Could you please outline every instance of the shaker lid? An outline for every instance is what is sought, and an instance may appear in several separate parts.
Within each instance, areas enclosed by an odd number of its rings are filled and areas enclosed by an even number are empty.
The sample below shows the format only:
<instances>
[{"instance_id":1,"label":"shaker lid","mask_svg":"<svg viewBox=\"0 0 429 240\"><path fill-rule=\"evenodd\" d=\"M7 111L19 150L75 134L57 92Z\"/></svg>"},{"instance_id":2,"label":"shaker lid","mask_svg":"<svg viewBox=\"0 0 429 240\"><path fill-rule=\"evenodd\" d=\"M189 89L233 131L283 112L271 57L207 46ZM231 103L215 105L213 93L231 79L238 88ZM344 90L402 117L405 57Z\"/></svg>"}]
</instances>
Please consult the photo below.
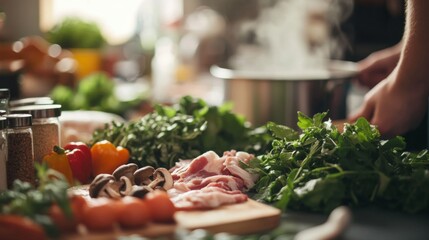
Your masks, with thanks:
<instances>
[{"instance_id":1,"label":"shaker lid","mask_svg":"<svg viewBox=\"0 0 429 240\"><path fill-rule=\"evenodd\" d=\"M5 98L9 99L10 97L10 90L6 88L0 88L0 98Z\"/></svg>"},{"instance_id":2,"label":"shaker lid","mask_svg":"<svg viewBox=\"0 0 429 240\"><path fill-rule=\"evenodd\" d=\"M9 106L11 107L15 107L29 105L41 105L52 104L55 102L49 97L33 97L31 98L24 98L10 101Z\"/></svg>"},{"instance_id":3,"label":"shaker lid","mask_svg":"<svg viewBox=\"0 0 429 240\"><path fill-rule=\"evenodd\" d=\"M22 127L31 126L32 124L32 116L29 114L6 114L8 115L3 115L5 116L7 120L7 124L9 128Z\"/></svg>"},{"instance_id":4,"label":"shaker lid","mask_svg":"<svg viewBox=\"0 0 429 240\"><path fill-rule=\"evenodd\" d=\"M12 113L24 113L31 114L34 119L45 118L55 117L59 117L61 114L61 105L57 104L52 104L50 105L30 105L15 107L10 109L11 114Z\"/></svg>"}]
</instances>

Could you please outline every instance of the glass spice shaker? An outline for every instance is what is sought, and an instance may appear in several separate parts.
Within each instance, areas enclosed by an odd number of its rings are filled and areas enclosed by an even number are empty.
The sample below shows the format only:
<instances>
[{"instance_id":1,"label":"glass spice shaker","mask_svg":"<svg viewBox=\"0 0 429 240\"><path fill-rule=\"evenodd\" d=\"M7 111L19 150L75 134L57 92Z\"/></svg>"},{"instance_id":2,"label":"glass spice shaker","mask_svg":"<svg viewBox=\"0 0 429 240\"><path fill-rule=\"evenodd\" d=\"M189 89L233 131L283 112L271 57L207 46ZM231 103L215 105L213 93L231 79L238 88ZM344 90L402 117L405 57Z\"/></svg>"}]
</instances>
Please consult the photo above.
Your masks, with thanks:
<instances>
[{"instance_id":1,"label":"glass spice shaker","mask_svg":"<svg viewBox=\"0 0 429 240\"><path fill-rule=\"evenodd\" d=\"M4 117L0 117L0 191L3 191L7 189L7 174L6 170L7 156L7 150L8 152L7 145L7 119Z\"/></svg>"},{"instance_id":2,"label":"glass spice shaker","mask_svg":"<svg viewBox=\"0 0 429 240\"><path fill-rule=\"evenodd\" d=\"M5 110L7 114L8 112L9 114L9 104L10 94L10 90L6 88L0 88L0 110Z\"/></svg>"},{"instance_id":3,"label":"glass spice shaker","mask_svg":"<svg viewBox=\"0 0 429 240\"><path fill-rule=\"evenodd\" d=\"M6 115L8 127L7 135L8 151L8 160L6 165L7 179L7 183L9 190L12 186L14 181L18 179L35 185L36 179L34 165L33 137L33 133L31 128L32 122L32 118L30 114L9 114Z\"/></svg>"},{"instance_id":4,"label":"glass spice shaker","mask_svg":"<svg viewBox=\"0 0 429 240\"><path fill-rule=\"evenodd\" d=\"M31 105L45 105L52 104L55 102L49 97L32 97L30 98L24 98L13 100L12 99L9 103L9 106L10 108L22 106Z\"/></svg>"},{"instance_id":5,"label":"glass spice shaker","mask_svg":"<svg viewBox=\"0 0 429 240\"><path fill-rule=\"evenodd\" d=\"M52 104L50 105L31 105L16 107L10 109L11 113L22 113L31 114L32 118L32 126L34 145L34 158L35 162L42 163L43 157L47 155L52 152L53 147L56 145L60 146L60 123L58 118L61 114L61 105L57 104Z\"/></svg>"}]
</instances>

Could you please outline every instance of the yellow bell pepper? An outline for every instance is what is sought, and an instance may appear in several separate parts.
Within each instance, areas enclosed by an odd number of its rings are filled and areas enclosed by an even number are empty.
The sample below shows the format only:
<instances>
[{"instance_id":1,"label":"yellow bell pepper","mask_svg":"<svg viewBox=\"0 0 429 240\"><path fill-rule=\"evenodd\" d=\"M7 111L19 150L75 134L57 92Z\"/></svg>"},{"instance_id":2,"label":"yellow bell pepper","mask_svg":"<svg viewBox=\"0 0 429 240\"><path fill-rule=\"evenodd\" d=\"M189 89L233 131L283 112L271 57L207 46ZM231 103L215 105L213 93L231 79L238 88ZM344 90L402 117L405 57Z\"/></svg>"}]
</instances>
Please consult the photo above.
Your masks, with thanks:
<instances>
[{"instance_id":1,"label":"yellow bell pepper","mask_svg":"<svg viewBox=\"0 0 429 240\"><path fill-rule=\"evenodd\" d=\"M53 151L49 154L45 156L44 155L43 162L47 163L48 167L57 171L63 174L71 186L72 184L73 186L73 176L71 168L69 162L68 158L64 149L58 146L54 146Z\"/></svg>"}]
</instances>

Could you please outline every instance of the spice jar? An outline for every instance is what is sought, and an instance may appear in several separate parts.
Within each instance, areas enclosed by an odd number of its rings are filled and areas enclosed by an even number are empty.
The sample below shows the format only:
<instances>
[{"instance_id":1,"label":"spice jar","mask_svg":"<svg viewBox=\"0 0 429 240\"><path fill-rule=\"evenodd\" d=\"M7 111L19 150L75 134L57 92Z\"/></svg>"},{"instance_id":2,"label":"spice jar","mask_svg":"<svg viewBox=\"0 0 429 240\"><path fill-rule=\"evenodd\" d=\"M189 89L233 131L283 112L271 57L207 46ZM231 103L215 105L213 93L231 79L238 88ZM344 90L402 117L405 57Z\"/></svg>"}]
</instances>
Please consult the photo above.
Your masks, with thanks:
<instances>
[{"instance_id":1,"label":"spice jar","mask_svg":"<svg viewBox=\"0 0 429 240\"><path fill-rule=\"evenodd\" d=\"M7 156L7 150L8 152L7 145L7 119L4 117L0 117L0 191L6 190L7 188L7 174L6 170Z\"/></svg>"},{"instance_id":2,"label":"spice jar","mask_svg":"<svg viewBox=\"0 0 429 240\"><path fill-rule=\"evenodd\" d=\"M31 98L25 98L13 100L12 99L9 103L10 108L19 107L19 106L36 105L45 105L52 104L55 102L49 97L33 97Z\"/></svg>"},{"instance_id":3,"label":"spice jar","mask_svg":"<svg viewBox=\"0 0 429 240\"><path fill-rule=\"evenodd\" d=\"M34 158L36 162L42 162L44 156L52 152L53 147L56 145L60 145L60 127L59 118L58 118L61 114L61 105L57 104L53 104L51 105L34 105L22 106L14 108L11 108L11 113L24 113L31 114L32 118L32 127L34 142Z\"/></svg>"},{"instance_id":4,"label":"spice jar","mask_svg":"<svg viewBox=\"0 0 429 240\"><path fill-rule=\"evenodd\" d=\"M13 182L17 179L28 182L34 185L36 180L35 174L34 163L33 140L33 133L31 128L32 122L32 118L30 114L6 114L8 128L7 133L8 155L8 160L6 166L8 188L12 187Z\"/></svg>"},{"instance_id":5,"label":"spice jar","mask_svg":"<svg viewBox=\"0 0 429 240\"><path fill-rule=\"evenodd\" d=\"M5 110L7 114L9 110L9 105L10 93L9 89L5 88L0 88L0 110Z\"/></svg>"}]
</instances>

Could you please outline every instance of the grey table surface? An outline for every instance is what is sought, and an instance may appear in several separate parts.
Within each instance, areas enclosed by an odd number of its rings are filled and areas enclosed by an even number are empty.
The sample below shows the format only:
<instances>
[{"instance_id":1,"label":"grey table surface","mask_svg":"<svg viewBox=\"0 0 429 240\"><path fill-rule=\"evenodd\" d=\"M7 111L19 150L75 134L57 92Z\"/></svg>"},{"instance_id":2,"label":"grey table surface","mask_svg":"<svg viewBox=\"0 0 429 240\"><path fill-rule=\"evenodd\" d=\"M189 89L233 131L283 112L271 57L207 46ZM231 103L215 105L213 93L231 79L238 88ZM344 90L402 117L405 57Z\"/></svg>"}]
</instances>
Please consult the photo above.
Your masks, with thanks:
<instances>
[{"instance_id":1,"label":"grey table surface","mask_svg":"<svg viewBox=\"0 0 429 240\"><path fill-rule=\"evenodd\" d=\"M352 209L352 220L347 228L339 239L344 240L429 240L429 214L409 214L372 207L367 208L357 209ZM296 211L288 211L282 215L280 228L289 226L289 228L300 229L304 229L324 223L329 218L327 214L312 213Z\"/></svg>"}]
</instances>

